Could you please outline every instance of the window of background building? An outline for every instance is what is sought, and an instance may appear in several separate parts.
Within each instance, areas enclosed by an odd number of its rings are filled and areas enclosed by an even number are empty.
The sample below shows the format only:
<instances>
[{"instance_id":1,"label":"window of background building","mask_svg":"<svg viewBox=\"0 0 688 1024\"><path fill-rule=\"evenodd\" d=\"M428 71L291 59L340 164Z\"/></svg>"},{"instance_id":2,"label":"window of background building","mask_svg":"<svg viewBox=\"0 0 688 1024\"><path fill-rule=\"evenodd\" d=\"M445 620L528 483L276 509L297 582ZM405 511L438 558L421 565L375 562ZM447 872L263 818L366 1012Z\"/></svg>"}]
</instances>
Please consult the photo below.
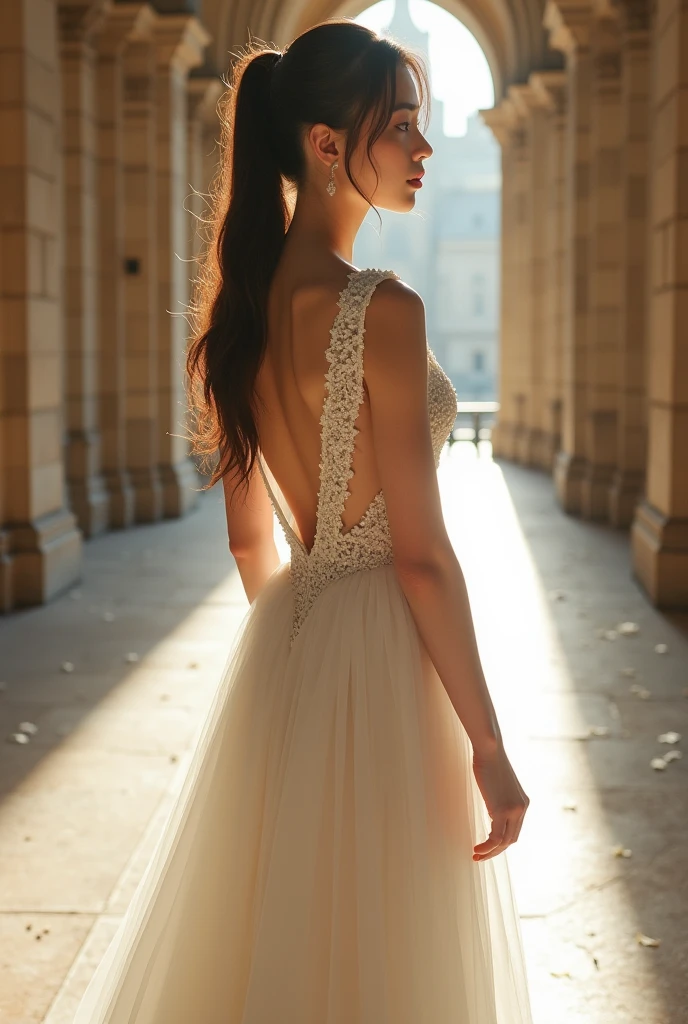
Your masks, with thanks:
<instances>
[{"instance_id":1,"label":"window of background building","mask_svg":"<svg viewBox=\"0 0 688 1024\"><path fill-rule=\"evenodd\" d=\"M484 372L485 366L484 353L480 351L475 351L473 354L473 372Z\"/></svg>"},{"instance_id":2,"label":"window of background building","mask_svg":"<svg viewBox=\"0 0 688 1024\"><path fill-rule=\"evenodd\" d=\"M472 311L474 316L484 316L486 303L485 299L486 281L485 274L473 274L472 281Z\"/></svg>"}]
</instances>

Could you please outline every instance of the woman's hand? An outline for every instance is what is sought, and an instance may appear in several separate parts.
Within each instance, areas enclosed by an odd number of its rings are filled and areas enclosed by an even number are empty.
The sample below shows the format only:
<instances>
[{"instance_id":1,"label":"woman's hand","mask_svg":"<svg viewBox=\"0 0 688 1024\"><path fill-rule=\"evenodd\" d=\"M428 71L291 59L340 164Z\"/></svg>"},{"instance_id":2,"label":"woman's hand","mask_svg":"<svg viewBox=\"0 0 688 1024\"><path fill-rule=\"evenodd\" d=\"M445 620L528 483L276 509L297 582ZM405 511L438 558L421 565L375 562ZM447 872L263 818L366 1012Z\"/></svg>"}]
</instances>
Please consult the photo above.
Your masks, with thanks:
<instances>
[{"instance_id":1,"label":"woman's hand","mask_svg":"<svg viewBox=\"0 0 688 1024\"><path fill-rule=\"evenodd\" d=\"M494 752L487 754L473 754L473 769L475 778L486 805L492 824L490 833L486 840L474 847L473 859L476 861L488 859L499 854L518 839L526 811L530 801L518 781L504 749L501 747Z\"/></svg>"}]
</instances>

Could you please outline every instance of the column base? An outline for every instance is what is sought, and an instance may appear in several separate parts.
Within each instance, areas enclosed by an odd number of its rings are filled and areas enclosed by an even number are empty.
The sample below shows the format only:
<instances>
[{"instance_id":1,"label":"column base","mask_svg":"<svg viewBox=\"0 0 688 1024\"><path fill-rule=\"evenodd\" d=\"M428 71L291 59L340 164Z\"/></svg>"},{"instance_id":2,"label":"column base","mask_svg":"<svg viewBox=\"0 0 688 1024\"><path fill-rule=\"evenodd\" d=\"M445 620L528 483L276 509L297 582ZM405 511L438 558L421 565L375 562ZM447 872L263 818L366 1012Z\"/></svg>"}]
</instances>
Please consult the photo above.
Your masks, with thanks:
<instances>
[{"instance_id":1,"label":"column base","mask_svg":"<svg viewBox=\"0 0 688 1024\"><path fill-rule=\"evenodd\" d=\"M688 609L688 519L668 518L644 499L637 505L631 531L631 537L634 575L647 593L654 606L665 609Z\"/></svg>"},{"instance_id":2,"label":"column base","mask_svg":"<svg viewBox=\"0 0 688 1024\"><path fill-rule=\"evenodd\" d=\"M0 530L0 615L10 611L12 607L12 564L13 560L10 551L10 538L7 530Z\"/></svg>"},{"instance_id":3,"label":"column base","mask_svg":"<svg viewBox=\"0 0 688 1024\"><path fill-rule=\"evenodd\" d=\"M527 430L524 448L524 464L530 467L538 469L543 469L551 472L552 467L551 462L547 436L545 431L541 428L532 427Z\"/></svg>"},{"instance_id":4,"label":"column base","mask_svg":"<svg viewBox=\"0 0 688 1024\"><path fill-rule=\"evenodd\" d=\"M159 521L163 515L163 491L161 482L156 468L149 466L138 468L128 468L128 473L134 494L134 523Z\"/></svg>"},{"instance_id":5,"label":"column base","mask_svg":"<svg viewBox=\"0 0 688 1024\"><path fill-rule=\"evenodd\" d=\"M105 470L103 474L109 502L109 523L111 529L126 529L135 523L135 492L129 475L125 469L113 469Z\"/></svg>"},{"instance_id":6,"label":"column base","mask_svg":"<svg viewBox=\"0 0 688 1024\"><path fill-rule=\"evenodd\" d=\"M617 469L608 490L608 516L611 524L619 528L628 528L633 521L636 508L644 493L645 473L641 470L629 470Z\"/></svg>"},{"instance_id":7,"label":"column base","mask_svg":"<svg viewBox=\"0 0 688 1024\"><path fill-rule=\"evenodd\" d=\"M66 444L65 459L67 470L67 487L69 498L69 506L77 518L78 525L85 537L91 537L107 531L109 524L109 501L105 483L99 469L100 465L100 434L93 430L74 430L69 433Z\"/></svg>"},{"instance_id":8,"label":"column base","mask_svg":"<svg viewBox=\"0 0 688 1024\"><path fill-rule=\"evenodd\" d=\"M109 498L103 477L99 474L82 479L67 481L70 507L77 519L78 525L85 537L89 538L107 531L109 527Z\"/></svg>"},{"instance_id":9,"label":"column base","mask_svg":"<svg viewBox=\"0 0 688 1024\"><path fill-rule=\"evenodd\" d=\"M191 459L187 457L179 462L171 465L162 463L158 466L163 492L163 514L165 518L179 518L196 506L198 502L198 493L200 478L195 465Z\"/></svg>"},{"instance_id":10,"label":"column base","mask_svg":"<svg viewBox=\"0 0 688 1024\"><path fill-rule=\"evenodd\" d=\"M493 438L497 437L497 449L495 450L493 439L493 453L506 460L515 461L516 455L516 440L515 436L516 428L513 423L505 422L501 422L494 427L492 432Z\"/></svg>"},{"instance_id":11,"label":"column base","mask_svg":"<svg viewBox=\"0 0 688 1024\"><path fill-rule=\"evenodd\" d=\"M615 471L615 467L611 465L601 465L587 462L581 481L581 516L587 520L602 521L607 521L609 513L609 492Z\"/></svg>"},{"instance_id":12,"label":"column base","mask_svg":"<svg viewBox=\"0 0 688 1024\"><path fill-rule=\"evenodd\" d=\"M491 430L491 436L490 440L492 448L492 452L493 458L498 458L503 456L507 430L507 424L496 421Z\"/></svg>"},{"instance_id":13,"label":"column base","mask_svg":"<svg viewBox=\"0 0 688 1024\"><path fill-rule=\"evenodd\" d=\"M530 465L529 459L530 455L530 429L524 424L516 424L513 430L513 453L512 457L515 462L522 465Z\"/></svg>"},{"instance_id":14,"label":"column base","mask_svg":"<svg viewBox=\"0 0 688 1024\"><path fill-rule=\"evenodd\" d=\"M83 539L74 515L70 510L63 509L41 517L33 522L7 526L11 556L11 586L10 607L20 607L44 604L56 595L70 587L81 578Z\"/></svg>"},{"instance_id":15,"label":"column base","mask_svg":"<svg viewBox=\"0 0 688 1024\"><path fill-rule=\"evenodd\" d=\"M539 451L539 466L551 474L554 473L561 440L560 436L547 431L542 431L542 436Z\"/></svg>"},{"instance_id":16,"label":"column base","mask_svg":"<svg viewBox=\"0 0 688 1024\"><path fill-rule=\"evenodd\" d=\"M582 484L587 464L587 460L580 456L564 451L558 451L554 469L554 478L556 495L562 509L569 514L580 514L582 499Z\"/></svg>"}]
</instances>

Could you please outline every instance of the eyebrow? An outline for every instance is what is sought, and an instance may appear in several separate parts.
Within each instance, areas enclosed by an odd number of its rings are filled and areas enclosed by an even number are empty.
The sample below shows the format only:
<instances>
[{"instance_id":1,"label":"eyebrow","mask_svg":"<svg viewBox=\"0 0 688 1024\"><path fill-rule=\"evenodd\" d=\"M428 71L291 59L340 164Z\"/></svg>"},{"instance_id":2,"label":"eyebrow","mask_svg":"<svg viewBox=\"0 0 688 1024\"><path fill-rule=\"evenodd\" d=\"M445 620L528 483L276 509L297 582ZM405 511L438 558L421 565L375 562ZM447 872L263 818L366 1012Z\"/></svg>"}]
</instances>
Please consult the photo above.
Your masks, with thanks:
<instances>
[{"instance_id":1,"label":"eyebrow","mask_svg":"<svg viewBox=\"0 0 688 1024\"><path fill-rule=\"evenodd\" d=\"M419 109L418 104L414 104L409 102L401 102L396 104L394 108L394 113L398 110L404 109L412 111Z\"/></svg>"}]
</instances>

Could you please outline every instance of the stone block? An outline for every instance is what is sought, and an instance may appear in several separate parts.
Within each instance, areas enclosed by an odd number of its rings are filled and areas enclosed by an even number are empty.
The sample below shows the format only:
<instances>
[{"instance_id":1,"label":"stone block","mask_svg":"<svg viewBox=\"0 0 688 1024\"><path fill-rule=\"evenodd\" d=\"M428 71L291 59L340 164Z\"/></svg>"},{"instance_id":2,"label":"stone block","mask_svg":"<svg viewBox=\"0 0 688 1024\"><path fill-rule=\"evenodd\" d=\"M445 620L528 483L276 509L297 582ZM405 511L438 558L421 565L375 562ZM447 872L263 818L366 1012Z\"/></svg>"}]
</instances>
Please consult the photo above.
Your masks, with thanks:
<instances>
[{"instance_id":1,"label":"stone block","mask_svg":"<svg viewBox=\"0 0 688 1024\"><path fill-rule=\"evenodd\" d=\"M25 412L22 407L25 403L28 390L28 363L24 356L7 354L2 361L2 372L0 379L2 386L2 407L5 412L20 416Z\"/></svg>"},{"instance_id":2,"label":"stone block","mask_svg":"<svg viewBox=\"0 0 688 1024\"><path fill-rule=\"evenodd\" d=\"M610 395L615 400L618 393L619 381L618 332L618 318L612 313L605 317L605 311L598 315L599 341L591 355L591 366L590 383L595 394L606 397L608 402Z\"/></svg>"},{"instance_id":3,"label":"stone block","mask_svg":"<svg viewBox=\"0 0 688 1024\"><path fill-rule=\"evenodd\" d=\"M47 65L31 52L24 52L23 57L24 69L23 74L27 105L36 111L48 116L54 121L57 107L56 98L56 90L57 77L54 64Z\"/></svg>"},{"instance_id":4,"label":"stone block","mask_svg":"<svg viewBox=\"0 0 688 1024\"><path fill-rule=\"evenodd\" d=\"M677 342L676 335L676 293L672 290L666 289L653 295L650 301L650 323L648 359L649 369L648 390L654 401L671 402L674 385L674 350Z\"/></svg>"},{"instance_id":5,"label":"stone block","mask_svg":"<svg viewBox=\"0 0 688 1024\"><path fill-rule=\"evenodd\" d=\"M26 164L26 144L24 110L20 107L13 108L5 106L0 108L0 133L3 143L0 149L0 168L24 168Z\"/></svg>"},{"instance_id":6,"label":"stone block","mask_svg":"<svg viewBox=\"0 0 688 1024\"><path fill-rule=\"evenodd\" d=\"M671 221L666 227L667 241L667 283L685 289L688 285L688 219ZM688 326L683 322L682 333L688 331Z\"/></svg>"},{"instance_id":7,"label":"stone block","mask_svg":"<svg viewBox=\"0 0 688 1024\"><path fill-rule=\"evenodd\" d=\"M664 514L670 514L673 488L671 476L671 451L673 436L673 422L674 410L663 404L651 403L648 412L647 498L650 503Z\"/></svg>"},{"instance_id":8,"label":"stone block","mask_svg":"<svg viewBox=\"0 0 688 1024\"><path fill-rule=\"evenodd\" d=\"M37 232L54 236L58 230L58 222L59 200L56 182L45 178L39 174L28 171L26 177L26 201L27 227L34 228Z\"/></svg>"},{"instance_id":9,"label":"stone block","mask_svg":"<svg viewBox=\"0 0 688 1024\"><path fill-rule=\"evenodd\" d=\"M0 224L3 228L7 226L25 227L25 204L27 192L25 170L23 166L4 167L0 164Z\"/></svg>"},{"instance_id":10,"label":"stone block","mask_svg":"<svg viewBox=\"0 0 688 1024\"><path fill-rule=\"evenodd\" d=\"M680 82L679 57L680 33L680 9L677 4L673 16L669 16L663 24L660 20L660 13L658 9L655 23L653 44L656 73L654 77L653 102L659 104L666 100Z\"/></svg>"},{"instance_id":11,"label":"stone block","mask_svg":"<svg viewBox=\"0 0 688 1024\"><path fill-rule=\"evenodd\" d=\"M32 411L59 408L62 400L62 360L58 354L50 353L37 354L31 359L29 367L29 407Z\"/></svg>"},{"instance_id":12,"label":"stone block","mask_svg":"<svg viewBox=\"0 0 688 1024\"><path fill-rule=\"evenodd\" d=\"M2 288L4 296L22 299L31 291L29 260L29 233L20 226L14 227L8 227L0 232L0 266L2 266ZM34 281L34 293L38 290ZM34 251L34 274L35 272L35 249Z\"/></svg>"},{"instance_id":13,"label":"stone block","mask_svg":"<svg viewBox=\"0 0 688 1024\"><path fill-rule=\"evenodd\" d=\"M43 256L43 294L47 299L55 300L60 296L62 284L62 270L57 238L43 235L41 240Z\"/></svg>"},{"instance_id":14,"label":"stone block","mask_svg":"<svg viewBox=\"0 0 688 1024\"><path fill-rule=\"evenodd\" d=\"M677 164L676 155L673 154L660 161L653 159L653 171L651 179L651 222L653 226L658 226L675 217L677 210Z\"/></svg>"},{"instance_id":15,"label":"stone block","mask_svg":"<svg viewBox=\"0 0 688 1024\"><path fill-rule=\"evenodd\" d=\"M59 158L58 143L55 125L52 119L43 113L28 108L24 111L25 123L26 149L26 164L32 171L50 178L54 175L57 162Z\"/></svg>"},{"instance_id":16,"label":"stone block","mask_svg":"<svg viewBox=\"0 0 688 1024\"><path fill-rule=\"evenodd\" d=\"M57 47L57 37L56 6L52 0L22 0L24 12L25 23L32 26L32 30L28 35L28 42L31 53L36 59L52 69L57 69L58 64Z\"/></svg>"}]
</instances>

